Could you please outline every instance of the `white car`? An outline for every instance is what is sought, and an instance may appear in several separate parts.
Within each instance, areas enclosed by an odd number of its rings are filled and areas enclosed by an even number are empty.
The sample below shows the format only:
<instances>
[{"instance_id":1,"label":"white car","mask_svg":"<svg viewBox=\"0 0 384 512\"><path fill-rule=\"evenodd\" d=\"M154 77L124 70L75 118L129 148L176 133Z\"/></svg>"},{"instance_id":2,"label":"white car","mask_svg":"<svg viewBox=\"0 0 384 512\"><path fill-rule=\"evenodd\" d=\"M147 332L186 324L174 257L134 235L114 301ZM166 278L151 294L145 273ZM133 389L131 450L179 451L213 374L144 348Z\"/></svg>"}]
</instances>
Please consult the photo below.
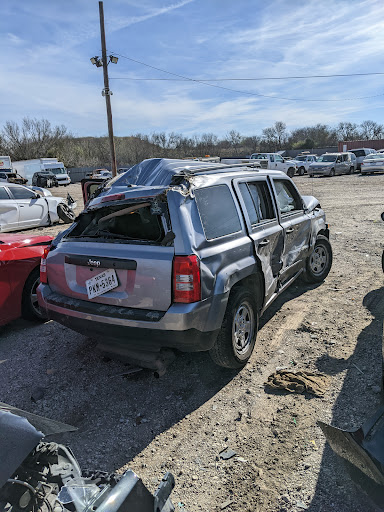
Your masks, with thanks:
<instances>
[{"instance_id":1,"label":"white car","mask_svg":"<svg viewBox=\"0 0 384 512\"><path fill-rule=\"evenodd\" d=\"M60 219L67 223L73 222L75 215L71 208L66 204L64 199L43 193L39 193L26 187L20 185L8 183L0 183L0 232L4 232L15 231L33 227L48 226L59 221Z\"/></svg>"},{"instance_id":2,"label":"white car","mask_svg":"<svg viewBox=\"0 0 384 512\"><path fill-rule=\"evenodd\" d=\"M106 170L102 170L93 174L93 178L102 179L108 179L112 178L112 175L111 171Z\"/></svg>"}]
</instances>

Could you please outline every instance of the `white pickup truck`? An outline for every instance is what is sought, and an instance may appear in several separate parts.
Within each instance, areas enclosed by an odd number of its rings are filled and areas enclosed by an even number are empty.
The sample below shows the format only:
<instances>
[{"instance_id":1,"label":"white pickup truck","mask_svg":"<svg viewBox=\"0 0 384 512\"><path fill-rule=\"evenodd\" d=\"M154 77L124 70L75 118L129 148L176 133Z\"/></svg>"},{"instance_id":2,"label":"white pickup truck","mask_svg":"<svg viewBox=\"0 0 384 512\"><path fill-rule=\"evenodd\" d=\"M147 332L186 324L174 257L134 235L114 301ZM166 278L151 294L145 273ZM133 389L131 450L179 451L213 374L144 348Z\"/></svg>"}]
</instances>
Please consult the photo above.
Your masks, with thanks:
<instances>
[{"instance_id":1,"label":"white pickup truck","mask_svg":"<svg viewBox=\"0 0 384 512\"><path fill-rule=\"evenodd\" d=\"M296 163L289 160L285 160L280 154L276 153L255 153L251 155L251 160L255 160L259 162L261 167L265 169L276 170L282 171L286 174L291 178L295 175L297 171L297 167Z\"/></svg>"}]
</instances>

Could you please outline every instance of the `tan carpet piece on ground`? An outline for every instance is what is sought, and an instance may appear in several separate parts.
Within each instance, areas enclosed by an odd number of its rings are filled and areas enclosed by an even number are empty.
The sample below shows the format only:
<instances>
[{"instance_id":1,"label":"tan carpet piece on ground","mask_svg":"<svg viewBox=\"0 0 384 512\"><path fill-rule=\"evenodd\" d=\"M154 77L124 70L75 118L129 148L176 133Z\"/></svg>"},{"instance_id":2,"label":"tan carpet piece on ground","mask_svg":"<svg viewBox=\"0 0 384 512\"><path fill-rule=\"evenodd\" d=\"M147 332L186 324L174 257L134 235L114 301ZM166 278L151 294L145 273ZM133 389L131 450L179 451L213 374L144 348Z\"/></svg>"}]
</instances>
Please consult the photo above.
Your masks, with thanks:
<instances>
[{"instance_id":1,"label":"tan carpet piece on ground","mask_svg":"<svg viewBox=\"0 0 384 512\"><path fill-rule=\"evenodd\" d=\"M305 371L300 371L294 372L287 370L279 370L268 377L268 381L264 384L271 389L282 389L291 392L300 393L307 392L320 397L323 396L330 384L330 378L324 374Z\"/></svg>"}]
</instances>

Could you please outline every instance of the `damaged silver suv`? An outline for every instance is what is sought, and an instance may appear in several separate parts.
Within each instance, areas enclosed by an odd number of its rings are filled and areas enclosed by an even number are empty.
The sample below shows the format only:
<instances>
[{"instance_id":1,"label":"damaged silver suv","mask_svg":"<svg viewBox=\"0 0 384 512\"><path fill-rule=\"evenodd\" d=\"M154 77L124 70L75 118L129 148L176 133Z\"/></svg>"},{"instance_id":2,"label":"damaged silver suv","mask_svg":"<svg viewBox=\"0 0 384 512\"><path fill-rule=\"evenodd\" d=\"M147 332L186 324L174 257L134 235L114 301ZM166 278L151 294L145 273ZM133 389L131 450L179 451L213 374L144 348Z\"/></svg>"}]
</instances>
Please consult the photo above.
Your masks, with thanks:
<instances>
[{"instance_id":1,"label":"damaged silver suv","mask_svg":"<svg viewBox=\"0 0 384 512\"><path fill-rule=\"evenodd\" d=\"M41 263L41 284L38 290L39 303L47 316L79 332L102 340L102 346L111 352L122 353L128 350L159 351L164 348L175 348L185 352L208 351L216 363L225 367L240 368L248 361L254 348L260 314L300 275L310 282L321 282L327 275L332 265L332 252L324 213L315 197L302 197L289 177L283 173L244 166L233 166L181 160L148 159L102 185L93 193L85 209L70 228L56 238ZM94 185L90 183L85 185L85 193L90 194Z\"/></svg>"}]
</instances>

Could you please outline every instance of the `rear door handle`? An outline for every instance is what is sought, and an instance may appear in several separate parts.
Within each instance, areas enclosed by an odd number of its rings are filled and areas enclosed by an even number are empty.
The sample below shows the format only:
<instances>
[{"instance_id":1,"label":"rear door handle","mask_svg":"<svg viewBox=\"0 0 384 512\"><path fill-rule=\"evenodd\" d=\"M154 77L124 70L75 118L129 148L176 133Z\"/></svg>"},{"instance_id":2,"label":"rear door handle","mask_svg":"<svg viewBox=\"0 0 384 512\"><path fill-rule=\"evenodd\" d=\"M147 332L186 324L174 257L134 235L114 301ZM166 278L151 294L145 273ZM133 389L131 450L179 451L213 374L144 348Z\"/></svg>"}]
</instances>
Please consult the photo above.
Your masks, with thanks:
<instances>
[{"instance_id":1,"label":"rear door handle","mask_svg":"<svg viewBox=\"0 0 384 512\"><path fill-rule=\"evenodd\" d=\"M286 228L286 233L291 233L295 230L292 228L288 228L287 230Z\"/></svg>"},{"instance_id":2,"label":"rear door handle","mask_svg":"<svg viewBox=\"0 0 384 512\"><path fill-rule=\"evenodd\" d=\"M270 240L266 239L262 240L260 243L259 241L259 246L265 246L269 244L270 242Z\"/></svg>"}]
</instances>

